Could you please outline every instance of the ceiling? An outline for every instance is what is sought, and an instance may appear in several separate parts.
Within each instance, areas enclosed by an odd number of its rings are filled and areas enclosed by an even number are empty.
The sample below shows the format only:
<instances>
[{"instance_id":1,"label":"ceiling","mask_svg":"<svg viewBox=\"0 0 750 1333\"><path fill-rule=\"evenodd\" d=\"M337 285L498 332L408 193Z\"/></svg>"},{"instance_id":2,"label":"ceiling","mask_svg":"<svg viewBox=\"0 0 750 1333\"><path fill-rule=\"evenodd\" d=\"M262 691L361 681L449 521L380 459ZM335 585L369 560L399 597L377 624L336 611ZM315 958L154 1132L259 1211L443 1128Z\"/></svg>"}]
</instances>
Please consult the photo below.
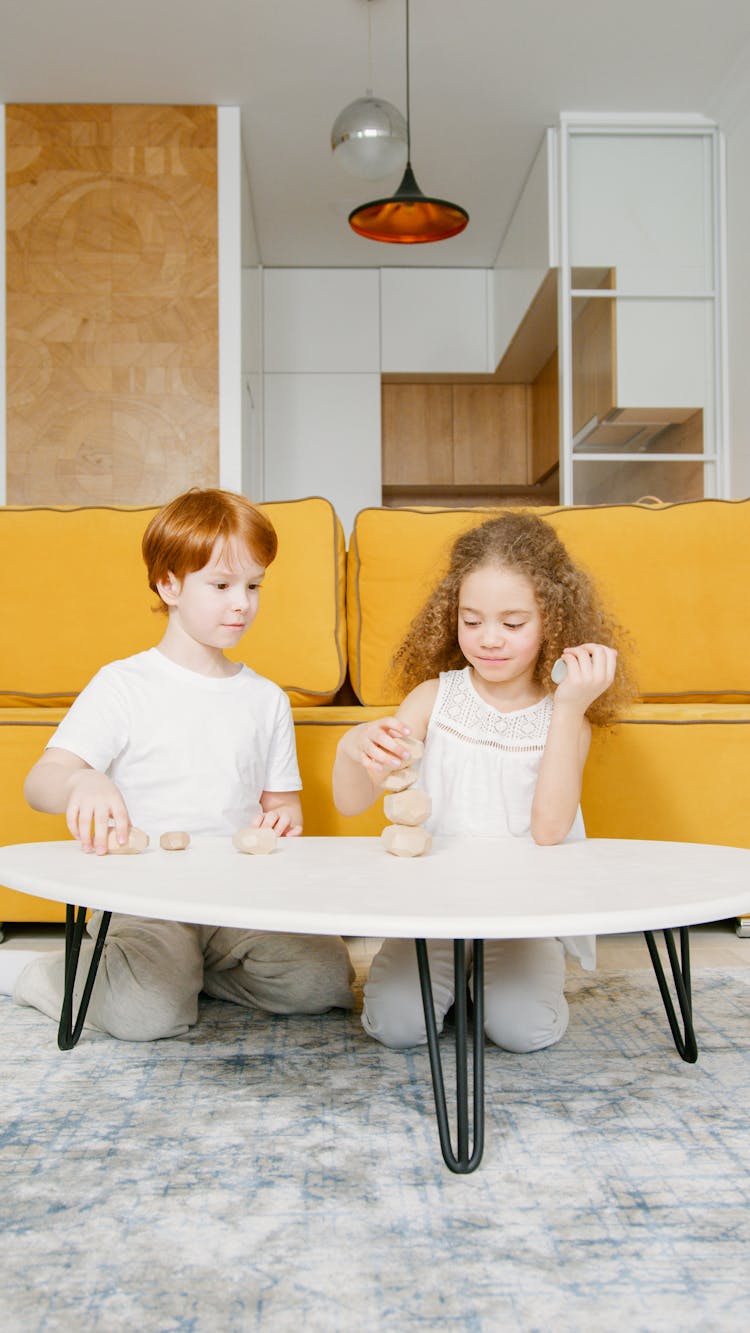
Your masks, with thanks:
<instances>
[{"instance_id":1,"label":"ceiling","mask_svg":"<svg viewBox=\"0 0 750 1333\"><path fill-rule=\"evenodd\" d=\"M554 124L560 111L677 111L715 115L723 91L745 71L750 42L749 0L416 0L411 0L411 104L412 162L422 190L464 204L472 219L463 235L437 245L404 247L371 243L351 233L345 218L355 204L390 193L399 179L362 183L344 173L330 154L330 125L344 105L365 93L368 75L368 11L372 29L373 91L405 109L404 0L127 0L0 0L0 102L119 102L239 104L260 257L266 266L491 266L546 125Z\"/></svg>"}]
</instances>

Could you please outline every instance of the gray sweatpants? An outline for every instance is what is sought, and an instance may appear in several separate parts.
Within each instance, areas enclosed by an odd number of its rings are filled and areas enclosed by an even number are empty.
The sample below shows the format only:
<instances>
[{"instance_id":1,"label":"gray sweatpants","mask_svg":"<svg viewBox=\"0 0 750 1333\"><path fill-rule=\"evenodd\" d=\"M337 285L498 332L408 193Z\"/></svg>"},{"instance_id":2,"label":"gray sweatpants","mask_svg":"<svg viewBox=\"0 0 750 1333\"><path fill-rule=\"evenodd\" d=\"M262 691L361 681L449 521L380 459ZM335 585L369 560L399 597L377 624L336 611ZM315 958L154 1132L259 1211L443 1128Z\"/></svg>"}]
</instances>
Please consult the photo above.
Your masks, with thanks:
<instances>
[{"instance_id":1,"label":"gray sweatpants","mask_svg":"<svg viewBox=\"0 0 750 1333\"><path fill-rule=\"evenodd\" d=\"M528 940L489 940L485 942L484 1026L487 1037L501 1048L517 1053L535 1051L559 1041L568 1026L568 1006L564 995L565 951L560 941L552 938ZM364 991L363 1026L368 1033L387 1046L401 1048L426 1043L426 1031L414 941L388 939L373 960ZM427 945L437 1029L441 1032L445 1015L454 1000L453 941L432 939ZM471 946L467 944L467 969L471 966Z\"/></svg>"},{"instance_id":2,"label":"gray sweatpants","mask_svg":"<svg viewBox=\"0 0 750 1333\"><path fill-rule=\"evenodd\" d=\"M91 998L86 1025L123 1040L140 1041L183 1035L197 1021L199 992L251 1008L281 1014L324 1012L333 1007L350 1008L353 1002L351 984L354 974L347 948L341 938L265 932L230 928L200 926L114 914L111 920ZM59 1019L64 987L64 953L49 953L31 961L15 983L13 1001L35 1008L54 1019ZM94 945L91 938L82 941L73 1011L77 1010ZM94 912L87 926L87 935L95 939L102 913Z\"/></svg>"}]
</instances>

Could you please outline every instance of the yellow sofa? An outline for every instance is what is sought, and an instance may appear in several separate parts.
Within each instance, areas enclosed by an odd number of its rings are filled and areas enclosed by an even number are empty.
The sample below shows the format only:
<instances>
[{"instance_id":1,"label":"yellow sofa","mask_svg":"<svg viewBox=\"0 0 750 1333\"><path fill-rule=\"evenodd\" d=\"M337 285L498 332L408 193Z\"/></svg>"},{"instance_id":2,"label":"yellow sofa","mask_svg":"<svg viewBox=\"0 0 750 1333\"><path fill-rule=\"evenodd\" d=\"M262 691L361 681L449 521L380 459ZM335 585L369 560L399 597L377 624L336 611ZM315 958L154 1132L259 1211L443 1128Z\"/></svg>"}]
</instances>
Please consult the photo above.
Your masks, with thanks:
<instances>
[{"instance_id":1,"label":"yellow sofa","mask_svg":"<svg viewBox=\"0 0 750 1333\"><path fill-rule=\"evenodd\" d=\"M676 839L750 846L750 502L700 501L681 504L542 509L575 556L595 574L612 609L629 629L636 648L642 698L610 729L595 733L582 796L589 835ZM346 553L342 528L327 500L315 498L264 505L279 534L279 555L268 573L258 619L238 651L253 667L283 685L293 704L307 834L378 833L385 823L381 801L359 818L345 819L332 807L330 777L337 740L350 725L391 712L399 704L386 687L387 663L407 624L443 567L454 536L497 510L367 510L359 513ZM0 844L67 836L63 819L31 812L23 801L22 780L73 698L101 664L155 644L162 629L140 556L140 538L154 509L61 509L7 508L0 511L0 602L3 620L0 676ZM0 887L0 921L60 921L64 908Z\"/></svg>"}]
</instances>

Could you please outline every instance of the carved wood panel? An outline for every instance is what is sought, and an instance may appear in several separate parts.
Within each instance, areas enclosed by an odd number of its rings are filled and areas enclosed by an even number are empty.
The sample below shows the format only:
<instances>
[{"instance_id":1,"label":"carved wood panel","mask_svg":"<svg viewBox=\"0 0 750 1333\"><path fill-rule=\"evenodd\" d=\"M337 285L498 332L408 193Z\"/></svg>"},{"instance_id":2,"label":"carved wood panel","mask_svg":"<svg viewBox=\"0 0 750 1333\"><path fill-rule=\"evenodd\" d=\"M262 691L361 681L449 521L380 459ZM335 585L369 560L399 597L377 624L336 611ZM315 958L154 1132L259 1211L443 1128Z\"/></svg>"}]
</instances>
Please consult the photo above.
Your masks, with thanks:
<instances>
[{"instance_id":1,"label":"carved wood panel","mask_svg":"<svg viewBox=\"0 0 750 1333\"><path fill-rule=\"evenodd\" d=\"M218 482L218 259L216 111L214 107L17 105L6 108L7 394L8 503L24 504L146 504L162 502L192 485L210 485Z\"/></svg>"}]
</instances>

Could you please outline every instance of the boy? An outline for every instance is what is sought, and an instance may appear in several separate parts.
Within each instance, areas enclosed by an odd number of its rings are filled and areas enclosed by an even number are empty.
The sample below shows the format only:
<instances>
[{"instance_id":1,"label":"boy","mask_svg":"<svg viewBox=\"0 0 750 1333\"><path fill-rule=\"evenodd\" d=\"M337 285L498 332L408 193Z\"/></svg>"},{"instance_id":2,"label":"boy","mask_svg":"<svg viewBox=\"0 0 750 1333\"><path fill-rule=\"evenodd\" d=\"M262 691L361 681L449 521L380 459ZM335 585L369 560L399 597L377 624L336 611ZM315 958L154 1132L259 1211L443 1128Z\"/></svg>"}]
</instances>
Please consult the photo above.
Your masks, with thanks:
<instances>
[{"instance_id":1,"label":"boy","mask_svg":"<svg viewBox=\"0 0 750 1333\"><path fill-rule=\"evenodd\" d=\"M299 836L302 831L299 778L290 705L282 690L244 665L231 662L224 652L237 644L256 617L264 571L275 557L278 539L268 519L244 497L220 490L194 490L178 497L156 514L145 531L142 548L150 585L168 622L159 646L102 668L78 697L26 779L25 796L34 809L65 814L69 830L87 854L106 855L110 826L122 845L132 823L156 839L166 830L228 836L247 824L272 828L280 836ZM110 924L86 1023L123 1040L149 1040L183 1034L197 1020L198 992L276 1013L322 1012L334 1006L351 1007L352 967L342 939L208 927L115 915ZM6 973L4 989L20 1002L58 1019L63 991L64 955L15 953L16 979ZM81 951L81 973L86 969L94 945L85 941ZM101 913L90 920L87 933L95 937Z\"/></svg>"}]
</instances>

